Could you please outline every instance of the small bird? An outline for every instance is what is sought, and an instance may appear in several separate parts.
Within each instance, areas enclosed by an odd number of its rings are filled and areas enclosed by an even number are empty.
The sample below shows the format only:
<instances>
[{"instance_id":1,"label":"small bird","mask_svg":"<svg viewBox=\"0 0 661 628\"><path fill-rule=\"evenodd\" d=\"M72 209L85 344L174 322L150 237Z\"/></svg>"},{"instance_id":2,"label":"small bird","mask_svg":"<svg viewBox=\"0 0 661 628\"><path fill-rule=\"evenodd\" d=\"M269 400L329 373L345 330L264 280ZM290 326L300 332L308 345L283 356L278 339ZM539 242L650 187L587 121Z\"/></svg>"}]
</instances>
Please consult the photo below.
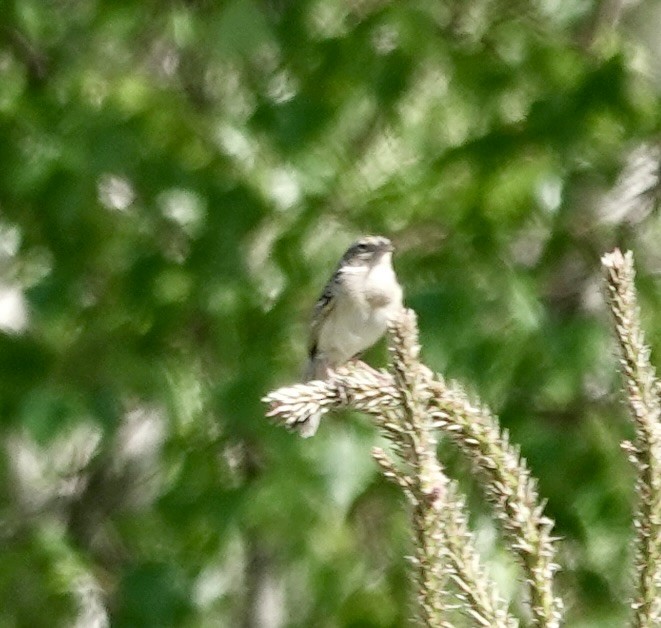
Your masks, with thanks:
<instances>
[{"instance_id":1,"label":"small bird","mask_svg":"<svg viewBox=\"0 0 661 628\"><path fill-rule=\"evenodd\" d=\"M376 343L386 331L387 323L402 307L402 289L398 282L392 266L393 246L389 239L381 236L365 236L351 245L341 259L334 273L324 289L315 306L312 319L308 349L308 362L304 377L306 381L326 378L331 370L347 362ZM313 436L319 425L320 415L315 414L299 425L300 436L307 437Z\"/></svg>"}]
</instances>

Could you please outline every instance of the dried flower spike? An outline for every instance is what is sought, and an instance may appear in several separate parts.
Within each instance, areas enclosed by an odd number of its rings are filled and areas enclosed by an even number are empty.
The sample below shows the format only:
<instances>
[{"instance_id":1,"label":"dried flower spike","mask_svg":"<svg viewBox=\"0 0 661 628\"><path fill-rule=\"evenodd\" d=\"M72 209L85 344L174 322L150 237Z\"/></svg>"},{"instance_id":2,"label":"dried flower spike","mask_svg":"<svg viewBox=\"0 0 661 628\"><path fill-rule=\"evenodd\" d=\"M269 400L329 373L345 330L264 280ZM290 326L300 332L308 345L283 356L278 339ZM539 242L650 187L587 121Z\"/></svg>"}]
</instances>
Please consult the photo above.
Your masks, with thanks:
<instances>
[{"instance_id":1,"label":"dried flower spike","mask_svg":"<svg viewBox=\"0 0 661 628\"><path fill-rule=\"evenodd\" d=\"M638 503L634 524L636 533L635 582L636 590L631 604L635 626L661 626L661 388L650 360L650 352L645 342L635 290L633 256L630 251L622 254L619 248L603 256L602 263L606 272L607 294L614 322L614 328L620 351L620 363L626 386L626 394L635 427L635 442L626 444L625 449L637 470L637 487Z\"/></svg>"}]
</instances>

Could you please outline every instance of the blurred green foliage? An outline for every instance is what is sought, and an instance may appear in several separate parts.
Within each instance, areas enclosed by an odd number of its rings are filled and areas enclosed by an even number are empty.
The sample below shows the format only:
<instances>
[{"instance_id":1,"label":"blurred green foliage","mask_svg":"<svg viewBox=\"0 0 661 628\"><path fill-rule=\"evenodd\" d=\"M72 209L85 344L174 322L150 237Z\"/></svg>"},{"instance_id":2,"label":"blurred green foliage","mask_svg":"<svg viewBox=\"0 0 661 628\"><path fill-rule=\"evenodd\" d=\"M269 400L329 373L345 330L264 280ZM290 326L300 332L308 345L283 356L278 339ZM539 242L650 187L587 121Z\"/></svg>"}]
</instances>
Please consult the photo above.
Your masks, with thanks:
<instances>
[{"instance_id":1,"label":"blurred green foliage","mask_svg":"<svg viewBox=\"0 0 661 628\"><path fill-rule=\"evenodd\" d=\"M629 3L573 2L314 0L151 1L5 0L0 28L0 538L0 626L87 626L107 616L115 626L403 626L411 616L406 572L407 526L401 498L379 476L368 455L376 436L363 417L328 418L316 438L305 442L268 424L259 398L271 388L297 380L302 368L309 311L337 258L355 236L369 232L392 236L398 246L396 265L410 304L419 314L425 360L435 369L464 381L498 412L536 474L562 538L560 583L570 627L619 626L626 616L633 477L618 442L629 435L600 285L599 254L617 245L635 250L645 322L657 357L661 352L659 156L655 141L661 121L658 33L661 13L653 0ZM505 591L521 609L516 569L506 560L492 520L456 451L442 444L441 456L471 496L480 543Z\"/></svg>"}]
</instances>

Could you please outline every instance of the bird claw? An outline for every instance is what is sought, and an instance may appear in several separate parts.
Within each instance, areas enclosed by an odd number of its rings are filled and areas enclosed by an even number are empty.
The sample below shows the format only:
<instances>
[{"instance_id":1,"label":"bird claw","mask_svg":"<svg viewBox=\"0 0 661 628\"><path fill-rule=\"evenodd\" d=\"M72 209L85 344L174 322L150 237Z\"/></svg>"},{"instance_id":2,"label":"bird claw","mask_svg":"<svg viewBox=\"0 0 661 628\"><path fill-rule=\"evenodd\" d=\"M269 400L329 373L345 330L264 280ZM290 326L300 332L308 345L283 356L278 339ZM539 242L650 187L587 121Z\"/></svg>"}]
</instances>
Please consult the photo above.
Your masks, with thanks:
<instances>
[{"instance_id":1,"label":"bird claw","mask_svg":"<svg viewBox=\"0 0 661 628\"><path fill-rule=\"evenodd\" d=\"M340 379L336 370L329 368L328 371L328 379L333 381L335 385L336 392L340 402L340 406L348 406L350 402L347 389L342 383Z\"/></svg>"}]
</instances>

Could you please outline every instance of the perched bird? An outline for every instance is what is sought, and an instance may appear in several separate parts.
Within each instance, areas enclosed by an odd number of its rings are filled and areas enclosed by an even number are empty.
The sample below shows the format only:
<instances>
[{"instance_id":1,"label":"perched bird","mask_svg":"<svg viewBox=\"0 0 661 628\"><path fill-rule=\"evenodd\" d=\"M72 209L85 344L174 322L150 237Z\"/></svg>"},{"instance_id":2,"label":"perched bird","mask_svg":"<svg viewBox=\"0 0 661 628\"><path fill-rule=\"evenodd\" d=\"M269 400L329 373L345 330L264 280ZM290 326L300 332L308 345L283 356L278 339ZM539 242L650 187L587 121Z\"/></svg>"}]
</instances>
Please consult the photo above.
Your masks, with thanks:
<instances>
[{"instance_id":1,"label":"perched bird","mask_svg":"<svg viewBox=\"0 0 661 628\"><path fill-rule=\"evenodd\" d=\"M379 236L366 236L351 245L341 259L334 273L324 289L315 306L312 319L308 349L309 357L304 377L306 381L326 378L331 370L345 363L377 342L385 333L388 319L394 316L402 307L402 289L398 282L392 266L393 245L387 238ZM318 428L320 415L311 415L305 422L299 425L300 434L304 437L312 436Z\"/></svg>"}]
</instances>

